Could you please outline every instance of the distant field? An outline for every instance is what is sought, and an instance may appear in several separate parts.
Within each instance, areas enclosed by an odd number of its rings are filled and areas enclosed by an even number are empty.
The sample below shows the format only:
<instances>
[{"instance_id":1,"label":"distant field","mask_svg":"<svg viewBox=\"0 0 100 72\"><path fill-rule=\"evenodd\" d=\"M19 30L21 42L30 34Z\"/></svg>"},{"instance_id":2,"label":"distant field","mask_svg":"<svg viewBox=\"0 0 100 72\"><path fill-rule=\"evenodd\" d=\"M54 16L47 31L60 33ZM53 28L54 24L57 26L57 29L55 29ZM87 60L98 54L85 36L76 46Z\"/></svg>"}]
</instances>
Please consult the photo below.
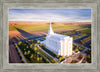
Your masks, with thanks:
<instances>
[{"instance_id":1,"label":"distant field","mask_svg":"<svg viewBox=\"0 0 100 72\"><path fill-rule=\"evenodd\" d=\"M22 25L29 25L30 24L31 25L36 24L40 24L38 25L43 24L49 24L49 22L9 22L9 24L15 25L13 24ZM88 25L92 23L90 22L51 22L54 24L63 24L70 25L68 24L73 25Z\"/></svg>"},{"instance_id":2,"label":"distant field","mask_svg":"<svg viewBox=\"0 0 100 72\"><path fill-rule=\"evenodd\" d=\"M35 24L31 25L33 24L29 25L28 24L26 25L19 25L15 24L17 25L11 25L10 23L9 27L9 31L16 31L17 29L16 28L29 32L46 32L49 28L49 24ZM72 25L58 24L52 24L52 27L54 31L59 30L69 30L83 28L81 26L77 25Z\"/></svg>"}]
</instances>

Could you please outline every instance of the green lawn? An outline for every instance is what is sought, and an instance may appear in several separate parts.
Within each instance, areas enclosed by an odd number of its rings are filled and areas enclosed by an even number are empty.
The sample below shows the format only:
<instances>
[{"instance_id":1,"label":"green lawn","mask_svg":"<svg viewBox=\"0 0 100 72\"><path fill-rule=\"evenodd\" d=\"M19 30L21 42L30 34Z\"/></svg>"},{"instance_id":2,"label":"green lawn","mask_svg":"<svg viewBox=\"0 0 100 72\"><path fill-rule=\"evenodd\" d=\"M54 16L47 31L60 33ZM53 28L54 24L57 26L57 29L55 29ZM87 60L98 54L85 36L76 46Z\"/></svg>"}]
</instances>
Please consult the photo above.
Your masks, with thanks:
<instances>
[{"instance_id":1,"label":"green lawn","mask_svg":"<svg viewBox=\"0 0 100 72\"><path fill-rule=\"evenodd\" d=\"M39 24L35 25L36 24L32 25L9 25L9 31L16 31L16 28L21 29L28 32L44 32L48 31L49 27L49 24L43 24L37 25ZM52 24L52 27L54 31L57 30L69 30L74 29L83 28L78 25L71 25L57 24Z\"/></svg>"},{"instance_id":2,"label":"green lawn","mask_svg":"<svg viewBox=\"0 0 100 72\"><path fill-rule=\"evenodd\" d=\"M85 28L87 29L80 30L78 31L89 34L91 33L91 28Z\"/></svg>"}]
</instances>

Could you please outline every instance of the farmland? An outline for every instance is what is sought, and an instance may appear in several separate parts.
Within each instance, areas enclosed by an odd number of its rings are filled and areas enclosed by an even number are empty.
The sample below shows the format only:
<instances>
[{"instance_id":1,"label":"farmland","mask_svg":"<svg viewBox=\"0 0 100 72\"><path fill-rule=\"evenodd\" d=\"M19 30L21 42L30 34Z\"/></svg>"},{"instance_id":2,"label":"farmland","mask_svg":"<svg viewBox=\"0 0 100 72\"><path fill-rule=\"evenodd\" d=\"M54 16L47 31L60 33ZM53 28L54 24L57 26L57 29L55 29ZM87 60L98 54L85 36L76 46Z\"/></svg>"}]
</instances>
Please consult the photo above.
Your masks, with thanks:
<instances>
[{"instance_id":1,"label":"farmland","mask_svg":"<svg viewBox=\"0 0 100 72\"><path fill-rule=\"evenodd\" d=\"M16 31L17 29L15 28L21 29L28 32L44 32L48 30L49 26L49 24L45 24L41 25L9 25L9 31ZM55 30L70 30L75 29L82 28L82 27L75 25L59 25L56 24L52 25L52 26L55 32Z\"/></svg>"},{"instance_id":2,"label":"farmland","mask_svg":"<svg viewBox=\"0 0 100 72\"><path fill-rule=\"evenodd\" d=\"M27 32L47 32L47 31L49 27L49 23L39 24L38 23L36 24L37 23L33 24L28 23L30 24L20 24L14 23L16 24L9 23L9 31L17 31L17 29L15 28L21 29ZM54 23L56 24L52 24L52 27L54 31L60 30L58 31L63 30L70 30L83 28L83 27L79 25L68 24L64 24Z\"/></svg>"}]
</instances>

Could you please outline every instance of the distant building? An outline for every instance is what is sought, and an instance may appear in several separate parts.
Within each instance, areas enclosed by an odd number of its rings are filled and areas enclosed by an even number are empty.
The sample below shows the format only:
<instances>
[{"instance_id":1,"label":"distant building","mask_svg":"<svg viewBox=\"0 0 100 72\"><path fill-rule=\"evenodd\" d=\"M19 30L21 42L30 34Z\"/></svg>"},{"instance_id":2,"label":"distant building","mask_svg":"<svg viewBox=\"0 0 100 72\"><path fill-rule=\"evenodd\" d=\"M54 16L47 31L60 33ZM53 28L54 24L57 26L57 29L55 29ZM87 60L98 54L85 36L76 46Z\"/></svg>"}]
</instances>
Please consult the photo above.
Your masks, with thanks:
<instances>
[{"instance_id":1,"label":"distant building","mask_svg":"<svg viewBox=\"0 0 100 72\"><path fill-rule=\"evenodd\" d=\"M73 41L72 37L59 34L54 33L51 26L51 22L50 25L48 32L48 36L47 34L45 44L49 50L54 51L55 51L55 53L62 56L67 56L65 55L69 56L72 55L72 45Z\"/></svg>"}]
</instances>

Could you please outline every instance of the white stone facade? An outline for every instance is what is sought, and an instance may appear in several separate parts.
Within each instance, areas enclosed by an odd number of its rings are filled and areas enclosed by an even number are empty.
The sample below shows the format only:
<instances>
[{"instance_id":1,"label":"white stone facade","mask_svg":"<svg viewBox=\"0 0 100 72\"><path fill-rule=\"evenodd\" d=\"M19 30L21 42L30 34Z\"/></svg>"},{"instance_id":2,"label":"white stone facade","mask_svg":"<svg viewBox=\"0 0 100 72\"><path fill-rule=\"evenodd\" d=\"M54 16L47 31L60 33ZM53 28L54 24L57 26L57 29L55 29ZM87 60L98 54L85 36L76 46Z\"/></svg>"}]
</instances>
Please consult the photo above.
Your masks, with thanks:
<instances>
[{"instance_id":1,"label":"white stone facade","mask_svg":"<svg viewBox=\"0 0 100 72\"><path fill-rule=\"evenodd\" d=\"M48 31L48 35L46 37L46 41L45 42L48 49L52 51L55 51L55 53L62 56L67 56L65 55L69 56L72 55L72 50L73 38L72 37L59 34L54 33L51 27L51 23L50 22L50 27Z\"/></svg>"}]
</instances>

